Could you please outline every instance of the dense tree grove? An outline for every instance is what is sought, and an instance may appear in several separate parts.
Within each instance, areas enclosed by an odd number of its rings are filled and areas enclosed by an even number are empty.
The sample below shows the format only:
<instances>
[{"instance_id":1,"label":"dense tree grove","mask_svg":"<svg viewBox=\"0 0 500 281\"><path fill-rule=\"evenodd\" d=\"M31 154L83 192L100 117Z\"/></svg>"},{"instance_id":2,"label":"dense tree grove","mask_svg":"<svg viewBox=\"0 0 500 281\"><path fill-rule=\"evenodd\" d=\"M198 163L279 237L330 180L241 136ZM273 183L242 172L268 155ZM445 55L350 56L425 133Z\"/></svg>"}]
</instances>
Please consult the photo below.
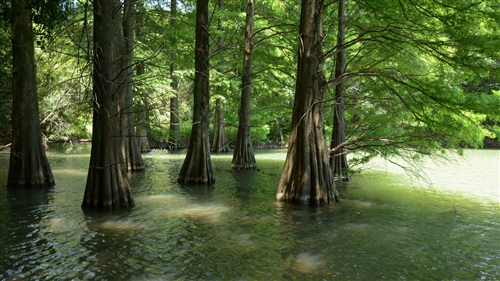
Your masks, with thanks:
<instances>
[{"instance_id":1,"label":"dense tree grove","mask_svg":"<svg viewBox=\"0 0 500 281\"><path fill-rule=\"evenodd\" d=\"M11 169L17 171L9 177L9 185L52 186L53 181L42 143L92 140L93 147L83 207L107 209L130 208L133 203L126 172L144 170L140 153L155 148L178 149L188 147L186 158L178 179L182 183L211 183L215 181L209 153L233 150L232 170L257 169L253 149L260 147L288 148L288 155L276 198L281 201L318 204L335 202L335 179L345 179L358 165L378 156L387 158L399 156L412 161L423 155L439 154L445 149L481 148L486 140L493 145L500 134L500 7L497 0L394 1L390 0L214 1L177 0L173 1L74 1L0 0L1 27L5 32L0 33L0 128L1 148L11 147ZM19 80L20 66L29 66L23 80ZM29 44L30 49L20 56L20 46ZM19 164L17 160L29 155L34 158ZM19 102L23 95L30 93L29 100ZM19 141L28 134L32 143ZM35 180L30 175L44 176Z\"/></svg>"}]
</instances>

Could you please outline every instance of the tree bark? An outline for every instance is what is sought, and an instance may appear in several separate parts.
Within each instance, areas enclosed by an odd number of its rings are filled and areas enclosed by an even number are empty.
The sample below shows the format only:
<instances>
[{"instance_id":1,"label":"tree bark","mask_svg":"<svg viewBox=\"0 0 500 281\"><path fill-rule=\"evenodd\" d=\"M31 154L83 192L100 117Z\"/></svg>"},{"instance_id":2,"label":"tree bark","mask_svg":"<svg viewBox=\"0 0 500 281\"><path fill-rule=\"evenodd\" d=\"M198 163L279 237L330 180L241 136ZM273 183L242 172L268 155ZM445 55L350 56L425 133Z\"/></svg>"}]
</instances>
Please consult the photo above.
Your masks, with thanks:
<instances>
[{"instance_id":1,"label":"tree bark","mask_svg":"<svg viewBox=\"0 0 500 281\"><path fill-rule=\"evenodd\" d=\"M208 22L208 0L197 0L196 11L196 31L195 54L195 72L193 102L194 104L192 129L187 153L177 181L183 183L202 183L211 184L215 181L210 154L209 125L209 117L210 113L209 106L210 95L209 90L209 45Z\"/></svg>"},{"instance_id":2,"label":"tree bark","mask_svg":"<svg viewBox=\"0 0 500 281\"><path fill-rule=\"evenodd\" d=\"M34 36L32 26L33 13L31 7L31 1L25 0L12 1L12 52L13 80L12 84L13 90L12 125L12 143L7 185L10 188L41 187L51 187L55 185L53 176L44 148L42 141L39 117L38 97L36 79L36 69L34 55Z\"/></svg>"},{"instance_id":3,"label":"tree bark","mask_svg":"<svg viewBox=\"0 0 500 281\"><path fill-rule=\"evenodd\" d=\"M140 95L141 103L141 111L139 115L139 121L137 125L136 133L137 132L140 151L142 153L150 152L151 150L149 143L149 138L151 137L151 133L149 111L148 94L147 92ZM143 27L144 23L144 15L145 11L144 4L141 0L137 5L136 10L137 10L136 17L136 26L135 31L136 37L140 40L142 36L141 28ZM136 75L139 76L145 74L144 60L139 60L136 65ZM140 85L143 83L139 80L136 84Z\"/></svg>"},{"instance_id":4,"label":"tree bark","mask_svg":"<svg viewBox=\"0 0 500 281\"><path fill-rule=\"evenodd\" d=\"M174 96L170 98L170 142L172 143L171 147L174 149L179 149L183 147L182 142L180 131L180 124L178 104L178 80L175 74L175 68L174 63L170 63L170 76L172 80L170 85L174 93Z\"/></svg>"},{"instance_id":5,"label":"tree bark","mask_svg":"<svg viewBox=\"0 0 500 281\"><path fill-rule=\"evenodd\" d=\"M325 85L325 79L322 68L323 61L322 40L322 28L323 0L303 0L301 10L299 55L296 87L289 147L282 176L277 191L276 200L289 203L302 203L316 205L333 203L335 199L335 181L329 163L329 158L327 146L324 134L323 115L323 108L322 104Z\"/></svg>"},{"instance_id":6,"label":"tree bark","mask_svg":"<svg viewBox=\"0 0 500 281\"><path fill-rule=\"evenodd\" d=\"M141 153L151 152L151 149L149 143L150 127L149 110L149 106L148 102L147 97L143 97L142 102L142 113L138 116L140 116L140 123L137 128L139 145ZM137 69L138 74L144 74L139 72L144 71L143 67L141 71L139 66L143 64L140 62Z\"/></svg>"},{"instance_id":7,"label":"tree bark","mask_svg":"<svg viewBox=\"0 0 500 281\"><path fill-rule=\"evenodd\" d=\"M217 48L220 49L224 49L225 47L225 32L226 32L222 22L222 16L219 16L218 21L218 28L220 31L220 32L222 35L218 38L217 43ZM219 10L223 13L225 9L225 0L219 0L218 3Z\"/></svg>"},{"instance_id":8,"label":"tree bark","mask_svg":"<svg viewBox=\"0 0 500 281\"><path fill-rule=\"evenodd\" d=\"M136 5L135 0L124 0L123 26L124 48L122 72L126 75L125 80L122 86L124 91L123 100L124 102L121 115L123 124L122 128L124 148L124 159L127 170L134 171L144 171L144 165L140 151L139 144L136 136L136 132L133 107L134 102L133 85L133 59L135 43L134 30L135 23Z\"/></svg>"},{"instance_id":9,"label":"tree bark","mask_svg":"<svg viewBox=\"0 0 500 281\"><path fill-rule=\"evenodd\" d=\"M94 100L92 146L89 169L82 207L84 209L106 210L127 209L134 207L134 203L129 183L126 177L126 171L124 163L119 134L118 108L120 89L120 62L121 50L118 30L121 26L121 14L116 12L120 10L121 5L119 0L95 0L94 5L94 55L93 84Z\"/></svg>"},{"instance_id":10,"label":"tree bark","mask_svg":"<svg viewBox=\"0 0 500 281\"><path fill-rule=\"evenodd\" d=\"M214 132L212 144L211 149L212 152L227 152L229 151L228 142L224 125L224 118L219 99L217 99L216 102L215 118L214 127Z\"/></svg>"},{"instance_id":11,"label":"tree bark","mask_svg":"<svg viewBox=\"0 0 500 281\"><path fill-rule=\"evenodd\" d=\"M224 124L224 120L223 111L221 107L220 99L216 98L216 103L214 123L214 129L213 138L211 144L211 152L228 152L229 150L227 138L225 129ZM222 21L222 16L219 16L218 19L217 27L221 33L221 36L217 40L217 46L215 52L224 49L225 31ZM225 0L218 0L218 7L222 15L225 8ZM215 91L218 92L222 91L221 87L216 87ZM218 70L223 72L226 70L222 69Z\"/></svg>"},{"instance_id":12,"label":"tree bark","mask_svg":"<svg viewBox=\"0 0 500 281\"><path fill-rule=\"evenodd\" d=\"M175 66L173 62L170 65L170 72L171 82L170 86L171 86L174 93L174 96L170 98L170 141L172 144L172 148L179 149L183 147L182 142L180 131L180 124L178 104L178 80L175 74ZM175 34L175 29L177 18L177 0L171 0L171 18L170 23L173 28ZM177 44L174 36L172 46L175 50Z\"/></svg>"},{"instance_id":13,"label":"tree bark","mask_svg":"<svg viewBox=\"0 0 500 281\"><path fill-rule=\"evenodd\" d=\"M345 81L342 81L336 85L334 99L335 99L332 138L330 147L332 150L330 162L334 175L341 177L348 176L347 174L348 167L347 156L343 147L337 147L341 144L345 142L346 138L345 102ZM338 19L338 32L337 41L338 51L336 56L335 71L335 79L344 76L346 65L345 34L345 0L339 0Z\"/></svg>"},{"instance_id":14,"label":"tree bark","mask_svg":"<svg viewBox=\"0 0 500 281\"><path fill-rule=\"evenodd\" d=\"M251 125L251 108L252 86L252 80L253 72L252 65L253 45L252 41L253 35L254 11L254 0L247 0L246 11L245 45L244 52L244 57L242 77L242 84L241 88L242 92L239 114L239 123L236 144L231 165L231 169L238 170L243 170L256 169L257 167L250 133Z\"/></svg>"}]
</instances>

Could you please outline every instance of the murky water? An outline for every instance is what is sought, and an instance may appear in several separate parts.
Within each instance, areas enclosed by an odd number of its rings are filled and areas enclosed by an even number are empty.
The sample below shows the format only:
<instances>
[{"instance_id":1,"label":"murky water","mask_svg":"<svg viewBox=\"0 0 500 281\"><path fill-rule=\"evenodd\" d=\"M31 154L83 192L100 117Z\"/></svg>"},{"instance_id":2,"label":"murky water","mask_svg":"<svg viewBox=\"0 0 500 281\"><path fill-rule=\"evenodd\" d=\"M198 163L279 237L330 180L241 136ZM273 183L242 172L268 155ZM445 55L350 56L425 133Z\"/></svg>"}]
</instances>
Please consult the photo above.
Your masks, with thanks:
<instances>
[{"instance_id":1,"label":"murky water","mask_svg":"<svg viewBox=\"0 0 500 281\"><path fill-rule=\"evenodd\" d=\"M53 149L48 154L57 184L51 191L9 191L0 187L0 280L306 280L500 280L500 219L499 206L500 150L466 151L467 159L445 164L428 163L425 170L434 183L432 187L421 187L398 169L381 161L371 163L366 172L355 176L351 182L340 188L342 204L318 208L277 206L273 200L281 172L286 151L256 151L260 171L234 172L229 171L231 154L213 155L217 181L211 188L194 187L182 188L175 181L185 154L156 151L144 156L148 171L132 175L131 179L137 206L130 212L107 214L84 214L80 208L87 173L89 146ZM5 186L9 154L0 154L0 186Z\"/></svg>"}]
</instances>

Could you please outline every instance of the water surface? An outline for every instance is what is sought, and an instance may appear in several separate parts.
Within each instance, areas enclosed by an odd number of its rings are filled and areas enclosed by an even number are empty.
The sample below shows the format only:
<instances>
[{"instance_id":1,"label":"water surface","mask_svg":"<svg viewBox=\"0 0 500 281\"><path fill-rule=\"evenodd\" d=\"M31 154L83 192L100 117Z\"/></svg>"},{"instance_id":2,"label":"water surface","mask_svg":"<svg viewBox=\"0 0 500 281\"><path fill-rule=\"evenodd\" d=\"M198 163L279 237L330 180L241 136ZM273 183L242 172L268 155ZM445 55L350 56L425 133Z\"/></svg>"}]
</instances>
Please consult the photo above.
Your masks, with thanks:
<instances>
[{"instance_id":1,"label":"water surface","mask_svg":"<svg viewBox=\"0 0 500 281\"><path fill-rule=\"evenodd\" d=\"M428 186L411 179L395 166L379 160L370 163L366 171L353 177L352 181L339 188L342 202L334 206L317 208L275 205L274 198L286 154L284 150L257 150L258 171L230 172L231 154L212 155L217 182L211 187L181 187L175 182L185 154L156 151L144 155L147 172L130 174L136 206L132 211L109 214L84 214L80 208L84 190L90 150L88 146L51 148L48 154L57 185L49 191L9 191L0 187L0 280L305 280L441 280L500 280L499 150L466 151L466 160L460 159L453 163L435 163L427 161L425 170L434 185ZM0 185L5 187L8 167L8 154L0 154Z\"/></svg>"}]
</instances>

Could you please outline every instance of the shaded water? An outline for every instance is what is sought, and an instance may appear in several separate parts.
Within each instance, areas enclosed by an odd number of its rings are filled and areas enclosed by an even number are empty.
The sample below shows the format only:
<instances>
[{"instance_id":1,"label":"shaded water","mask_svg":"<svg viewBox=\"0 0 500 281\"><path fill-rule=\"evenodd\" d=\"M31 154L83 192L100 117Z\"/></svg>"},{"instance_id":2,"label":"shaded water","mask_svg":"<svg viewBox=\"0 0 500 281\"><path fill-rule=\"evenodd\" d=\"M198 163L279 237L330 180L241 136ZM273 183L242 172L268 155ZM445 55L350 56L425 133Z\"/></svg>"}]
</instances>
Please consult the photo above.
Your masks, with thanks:
<instances>
[{"instance_id":1,"label":"shaded water","mask_svg":"<svg viewBox=\"0 0 500 281\"><path fill-rule=\"evenodd\" d=\"M131 212L107 214L84 214L80 208L89 160L89 146L70 147L65 146L48 153L57 185L51 191L9 191L0 187L0 280L296 280L500 280L500 231L499 204L500 150L466 151L468 161L436 165L429 162L427 172L434 183L433 187L419 187L394 166L378 161L371 163L369 169L339 189L342 202L332 207L286 207L276 205L273 200L281 173L285 151L257 151L256 157L261 171L233 172L229 171L231 154L213 155L217 183L209 188L181 188L175 181L185 154L156 151L144 156L147 172L133 174L131 178L136 206ZM8 154L0 154L0 186L5 186L8 166Z\"/></svg>"}]
</instances>

